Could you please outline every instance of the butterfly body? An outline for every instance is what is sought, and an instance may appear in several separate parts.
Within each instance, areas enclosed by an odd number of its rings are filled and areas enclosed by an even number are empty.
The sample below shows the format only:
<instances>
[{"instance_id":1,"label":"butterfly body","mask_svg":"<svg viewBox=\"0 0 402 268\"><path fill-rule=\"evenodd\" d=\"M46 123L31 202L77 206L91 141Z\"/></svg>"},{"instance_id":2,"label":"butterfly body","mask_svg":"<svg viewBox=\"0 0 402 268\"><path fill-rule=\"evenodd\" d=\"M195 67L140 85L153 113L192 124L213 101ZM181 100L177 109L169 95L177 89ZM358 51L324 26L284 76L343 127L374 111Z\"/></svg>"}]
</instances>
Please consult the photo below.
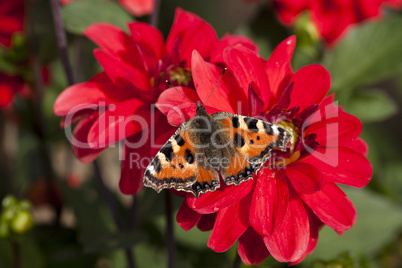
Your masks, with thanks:
<instances>
[{"instance_id":1,"label":"butterfly body","mask_svg":"<svg viewBox=\"0 0 402 268\"><path fill-rule=\"evenodd\" d=\"M147 168L144 174L144 185L152 188L159 192L163 189L170 188L193 193L198 198L199 194L215 190L220 187L220 173L226 185L237 185L253 177L253 173L257 173L261 167L270 156L270 151L275 148L285 150L291 136L287 131L280 127L267 122L249 117L223 112L209 114L202 105L201 102L197 102L196 116L182 124L170 139L164 145Z\"/></svg>"}]
</instances>

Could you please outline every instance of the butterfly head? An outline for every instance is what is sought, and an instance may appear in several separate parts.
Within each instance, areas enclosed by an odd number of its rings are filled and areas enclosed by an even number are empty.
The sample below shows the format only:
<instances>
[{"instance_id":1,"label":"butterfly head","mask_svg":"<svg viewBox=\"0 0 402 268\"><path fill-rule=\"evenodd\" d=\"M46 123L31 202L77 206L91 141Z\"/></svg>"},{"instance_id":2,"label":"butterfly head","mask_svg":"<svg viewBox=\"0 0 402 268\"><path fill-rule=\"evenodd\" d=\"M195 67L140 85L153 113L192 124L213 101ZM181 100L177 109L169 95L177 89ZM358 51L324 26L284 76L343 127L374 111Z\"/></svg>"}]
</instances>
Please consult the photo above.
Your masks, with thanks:
<instances>
[{"instance_id":1,"label":"butterfly head","mask_svg":"<svg viewBox=\"0 0 402 268\"><path fill-rule=\"evenodd\" d=\"M197 104L196 115L199 116L207 116L209 115L205 108L201 102L202 101L197 101L196 106Z\"/></svg>"}]
</instances>

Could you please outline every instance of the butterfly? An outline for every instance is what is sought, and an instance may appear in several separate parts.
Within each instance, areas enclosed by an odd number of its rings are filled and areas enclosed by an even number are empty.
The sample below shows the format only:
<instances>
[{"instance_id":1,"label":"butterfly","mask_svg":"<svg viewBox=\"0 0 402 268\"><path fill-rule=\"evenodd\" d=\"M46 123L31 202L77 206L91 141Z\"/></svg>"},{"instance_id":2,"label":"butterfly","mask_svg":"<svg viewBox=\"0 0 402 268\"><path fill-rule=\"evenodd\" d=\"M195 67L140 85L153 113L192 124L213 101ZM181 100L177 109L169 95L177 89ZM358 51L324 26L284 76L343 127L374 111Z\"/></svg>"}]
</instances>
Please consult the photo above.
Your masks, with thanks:
<instances>
[{"instance_id":1,"label":"butterfly","mask_svg":"<svg viewBox=\"0 0 402 268\"><path fill-rule=\"evenodd\" d=\"M283 128L265 121L245 116L223 112L218 112L210 115L198 100L195 117L183 123L167 142L163 146L146 169L143 178L144 185L154 189L159 193L162 189L173 188L180 191L191 192L198 198L200 194L215 190L220 187L219 171L226 185L237 185L253 177L253 173L257 174L261 167L271 155L271 150L277 148L284 152L292 136Z\"/></svg>"},{"instance_id":2,"label":"butterfly","mask_svg":"<svg viewBox=\"0 0 402 268\"><path fill-rule=\"evenodd\" d=\"M285 151L291 136L285 129L277 125L261 120L250 117L224 112L209 114L201 102L197 101L196 115L182 124L172 136L162 147L150 163L146 169L143 178L144 185L154 189L159 193L162 189L173 188L179 191L191 192L197 199L201 193L212 192L220 187L220 173L226 185L237 185L253 177L253 173L257 174L263 165L271 155L271 150L278 149Z\"/></svg>"}]
</instances>

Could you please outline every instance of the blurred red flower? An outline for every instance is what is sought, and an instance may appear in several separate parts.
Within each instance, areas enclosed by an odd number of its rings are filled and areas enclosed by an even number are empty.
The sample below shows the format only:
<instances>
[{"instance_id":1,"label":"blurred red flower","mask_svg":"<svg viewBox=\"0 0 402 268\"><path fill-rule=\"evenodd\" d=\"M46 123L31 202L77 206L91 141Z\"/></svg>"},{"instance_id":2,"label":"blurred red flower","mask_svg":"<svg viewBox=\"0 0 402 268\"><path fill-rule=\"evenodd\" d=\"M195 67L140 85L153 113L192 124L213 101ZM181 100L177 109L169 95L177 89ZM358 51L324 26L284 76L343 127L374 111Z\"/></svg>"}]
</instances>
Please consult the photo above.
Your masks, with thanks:
<instances>
[{"instance_id":1,"label":"blurred red flower","mask_svg":"<svg viewBox=\"0 0 402 268\"><path fill-rule=\"evenodd\" d=\"M194 14L177 9L173 25L166 42L159 31L150 25L140 22L135 22L128 25L131 35L114 26L106 24L96 24L91 26L85 31L85 35L99 45L101 49L95 49L94 54L104 71L87 82L74 85L61 92L54 105L55 114L72 120L63 121L67 128L71 122L77 123L72 134L75 139L73 149L77 157L85 162L92 161L107 147L125 138L124 155L121 168L120 188L123 193L134 194L143 188L142 179L143 173L148 163L144 160L151 160L150 150L154 142L151 137L158 139L162 142L166 141L168 137L159 137L175 128L168 124L166 118L154 105L160 95L168 86L164 81L168 79L173 85L187 85L189 89L193 91L191 56L193 50L197 50L203 59L216 63L220 63L222 51L228 46L239 43L254 51L257 47L247 38L228 35L219 40L213 28ZM138 147L138 143L144 142L144 136L146 139L144 145ZM157 126L154 131L153 126Z\"/></svg>"},{"instance_id":2,"label":"blurred red flower","mask_svg":"<svg viewBox=\"0 0 402 268\"><path fill-rule=\"evenodd\" d=\"M119 3L128 11L135 16L139 16L138 17L150 14L153 12L154 4L154 0L118 0ZM64 5L77 0L60 0L60 3Z\"/></svg>"},{"instance_id":3,"label":"blurred red flower","mask_svg":"<svg viewBox=\"0 0 402 268\"><path fill-rule=\"evenodd\" d=\"M218 252L226 251L238 240L238 252L244 263L249 265L261 263L270 253L279 262L298 263L315 248L320 227L325 224L340 233L352 227L356 219L356 214L353 204L336 184L338 183L361 188L369 182L372 174L372 168L365 156L367 152L367 145L358 137L362 128L359 119L347 113L340 107L332 103L334 99L333 95L327 96L330 86L330 75L322 65L310 65L293 72L290 63L295 45L295 37L290 37L281 43L272 54L268 61L264 61L256 53L241 45L226 48L223 53L223 60L228 69L228 76L224 75L208 103L210 111L221 110L252 116L258 116L270 122L275 122L288 130L293 137L286 153L275 151L271 158L253 179L243 183L239 186L226 186L222 181L219 190L201 195L198 199L188 192L177 215L177 221L186 231L197 225L201 230L212 230L208 244L211 249ZM181 87L178 89L193 99L200 99L204 101L220 74L222 69L205 61L198 53L194 51L192 61L192 69L196 92ZM160 97L157 105L176 104L173 100L173 89L167 89ZM169 112L169 120L178 120L173 114ZM188 116L194 116L193 111L188 109Z\"/></svg>"},{"instance_id":4,"label":"blurred red flower","mask_svg":"<svg viewBox=\"0 0 402 268\"><path fill-rule=\"evenodd\" d=\"M29 90L28 88L21 77L17 76L11 76L1 73L0 74L0 109L6 109L10 107L13 101L16 94L22 94L26 98L29 94Z\"/></svg>"},{"instance_id":5,"label":"blurred red flower","mask_svg":"<svg viewBox=\"0 0 402 268\"><path fill-rule=\"evenodd\" d=\"M327 44L332 45L342 38L342 37L352 25L369 19L373 19L381 17L381 7L386 5L395 8L400 8L402 5L402 0L315 0L275 0L274 4L278 12L280 20L287 25L292 25L300 14L304 11L308 11L312 20L320 34Z\"/></svg>"},{"instance_id":6,"label":"blurred red flower","mask_svg":"<svg viewBox=\"0 0 402 268\"><path fill-rule=\"evenodd\" d=\"M0 43L7 47L11 47L11 41L12 35L16 32L22 32L24 29L24 0L0 0Z\"/></svg>"}]
</instances>

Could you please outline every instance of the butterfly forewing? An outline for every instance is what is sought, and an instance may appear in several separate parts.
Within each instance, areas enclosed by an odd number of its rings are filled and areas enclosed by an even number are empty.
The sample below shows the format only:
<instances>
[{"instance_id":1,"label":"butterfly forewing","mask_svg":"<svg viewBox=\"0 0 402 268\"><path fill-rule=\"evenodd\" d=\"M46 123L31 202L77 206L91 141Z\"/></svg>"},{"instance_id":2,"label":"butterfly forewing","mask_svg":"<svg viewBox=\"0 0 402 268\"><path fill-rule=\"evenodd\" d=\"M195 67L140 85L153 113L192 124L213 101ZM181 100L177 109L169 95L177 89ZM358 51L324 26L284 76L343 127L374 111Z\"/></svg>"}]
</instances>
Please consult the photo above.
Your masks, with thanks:
<instances>
[{"instance_id":1,"label":"butterfly forewing","mask_svg":"<svg viewBox=\"0 0 402 268\"><path fill-rule=\"evenodd\" d=\"M221 122L225 126L226 132L233 141L233 145L248 165L238 157L230 161L231 165L225 170L221 170L222 176L227 184L239 184L237 183L245 180L252 176L249 171L257 173L261 167L271 155L271 150L275 148L286 150L286 147L291 137L289 133L282 128L274 124L253 118L230 113L220 112L212 115L213 119ZM239 174L233 174L237 172Z\"/></svg>"}]
</instances>

